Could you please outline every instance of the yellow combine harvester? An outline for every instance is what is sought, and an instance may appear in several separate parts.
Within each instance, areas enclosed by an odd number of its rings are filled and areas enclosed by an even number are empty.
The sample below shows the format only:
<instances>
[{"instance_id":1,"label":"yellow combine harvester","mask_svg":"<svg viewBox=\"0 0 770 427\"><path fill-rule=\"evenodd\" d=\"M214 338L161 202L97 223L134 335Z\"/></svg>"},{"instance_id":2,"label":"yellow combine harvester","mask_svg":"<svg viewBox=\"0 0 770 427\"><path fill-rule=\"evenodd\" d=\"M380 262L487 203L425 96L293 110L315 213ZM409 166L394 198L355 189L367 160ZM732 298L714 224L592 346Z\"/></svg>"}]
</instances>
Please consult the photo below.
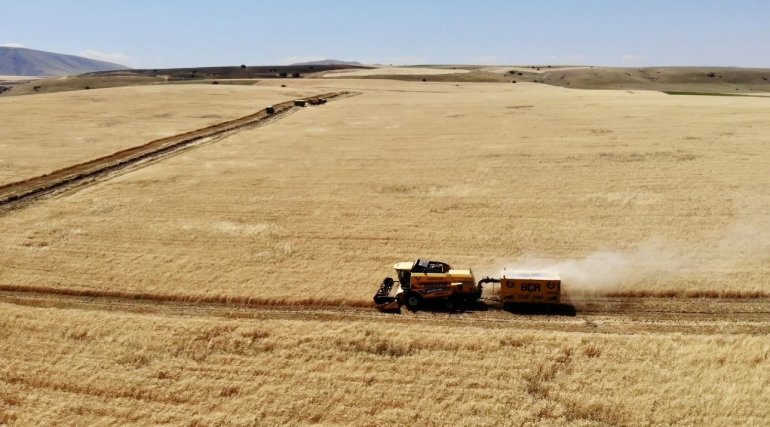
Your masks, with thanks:
<instances>
[{"instance_id":1,"label":"yellow combine harvester","mask_svg":"<svg viewBox=\"0 0 770 427\"><path fill-rule=\"evenodd\" d=\"M406 305L408 309L416 310L430 303L441 303L445 309L452 311L456 310L466 303L473 302L480 298L482 290L480 286L476 284L471 270L457 270L442 262L417 259L415 262L401 262L394 265L398 279L398 288L395 287L395 281L389 277L384 279L374 298L376 306L384 311L398 310L402 305Z\"/></svg>"},{"instance_id":2,"label":"yellow combine harvester","mask_svg":"<svg viewBox=\"0 0 770 427\"><path fill-rule=\"evenodd\" d=\"M384 279L374 297L375 304L381 311L398 311L402 305L413 311L430 304L437 305L451 311L457 310L468 304L477 302L481 297L484 284L491 283L499 283L498 301L502 303L505 310L521 305L536 306L552 305L557 306L561 304L561 281L558 275L540 272L527 272L503 270L500 278L492 278L486 277L476 282L471 270L457 270L442 262L417 259L415 262L401 262L394 265L397 274L398 284L390 277Z\"/></svg>"}]
</instances>

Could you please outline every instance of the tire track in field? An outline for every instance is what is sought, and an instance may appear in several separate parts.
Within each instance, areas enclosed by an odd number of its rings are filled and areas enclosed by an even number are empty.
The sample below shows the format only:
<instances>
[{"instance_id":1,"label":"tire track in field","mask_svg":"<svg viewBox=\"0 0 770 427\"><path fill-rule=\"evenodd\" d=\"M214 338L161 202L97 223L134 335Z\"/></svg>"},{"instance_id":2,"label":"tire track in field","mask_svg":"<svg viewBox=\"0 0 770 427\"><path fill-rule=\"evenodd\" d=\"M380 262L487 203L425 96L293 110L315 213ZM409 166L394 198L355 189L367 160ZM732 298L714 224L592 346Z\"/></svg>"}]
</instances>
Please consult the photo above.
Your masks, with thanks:
<instances>
[{"instance_id":1,"label":"tire track in field","mask_svg":"<svg viewBox=\"0 0 770 427\"><path fill-rule=\"evenodd\" d=\"M155 140L142 145L122 150L109 155L63 168L47 174L3 185L0 185L0 208L18 207L47 195L80 187L96 180L111 177L133 166L163 159L190 147L199 145L214 138L219 138L241 130L267 124L284 117L303 107L296 106L296 99L272 105L272 113L266 108L247 116L191 131ZM359 94L352 92L332 92L305 98L311 100L331 100L340 99ZM318 102L310 102L311 106Z\"/></svg>"},{"instance_id":2,"label":"tire track in field","mask_svg":"<svg viewBox=\"0 0 770 427\"><path fill-rule=\"evenodd\" d=\"M738 299L629 297L623 298L595 297L571 301L578 310L575 316L510 313L491 305L484 304L462 313L423 311L414 313L404 310L402 315L379 313L369 301L353 300L285 300L244 297L172 295L142 293L134 294L116 291L79 290L7 285L0 285L0 302L37 308L73 309L159 315L237 319L279 319L313 321L351 321L414 325L445 325L463 327L510 328L533 331L552 331L617 334L664 333L708 334L712 333L770 335L770 298Z\"/></svg>"},{"instance_id":3,"label":"tire track in field","mask_svg":"<svg viewBox=\"0 0 770 427\"><path fill-rule=\"evenodd\" d=\"M372 301L319 298L308 298L289 300L273 298L220 295L169 294L145 292L131 292L107 290L60 288L43 286L23 285L0 284L0 294L7 293L37 295L45 295L51 297L70 298L105 299L120 301L132 301L136 302L173 304L173 303L247 307L253 308L274 306L289 307L328 307L365 308L374 307Z\"/></svg>"}]
</instances>

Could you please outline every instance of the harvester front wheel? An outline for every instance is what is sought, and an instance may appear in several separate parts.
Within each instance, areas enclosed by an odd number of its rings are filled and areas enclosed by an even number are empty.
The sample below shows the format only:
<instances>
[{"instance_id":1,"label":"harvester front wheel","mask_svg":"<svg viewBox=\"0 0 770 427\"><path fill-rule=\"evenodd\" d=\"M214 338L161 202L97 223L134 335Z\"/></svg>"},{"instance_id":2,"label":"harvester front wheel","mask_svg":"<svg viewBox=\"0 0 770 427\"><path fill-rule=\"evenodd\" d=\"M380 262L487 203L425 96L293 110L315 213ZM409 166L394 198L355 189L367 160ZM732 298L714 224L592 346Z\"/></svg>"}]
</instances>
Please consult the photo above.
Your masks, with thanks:
<instances>
[{"instance_id":1,"label":"harvester front wheel","mask_svg":"<svg viewBox=\"0 0 770 427\"><path fill-rule=\"evenodd\" d=\"M422 299L418 294L412 293L407 294L405 300L406 305L409 310L418 310L422 304Z\"/></svg>"}]
</instances>

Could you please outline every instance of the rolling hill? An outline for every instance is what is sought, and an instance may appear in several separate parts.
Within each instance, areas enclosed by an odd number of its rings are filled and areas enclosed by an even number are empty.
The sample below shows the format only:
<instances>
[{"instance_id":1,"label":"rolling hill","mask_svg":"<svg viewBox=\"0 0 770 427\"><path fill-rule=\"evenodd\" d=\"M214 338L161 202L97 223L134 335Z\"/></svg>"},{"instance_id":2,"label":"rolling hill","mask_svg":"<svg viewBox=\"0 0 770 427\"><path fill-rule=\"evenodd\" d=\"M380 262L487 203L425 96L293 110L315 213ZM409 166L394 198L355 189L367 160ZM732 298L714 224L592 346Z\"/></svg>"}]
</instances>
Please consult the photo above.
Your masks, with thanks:
<instances>
[{"instance_id":1,"label":"rolling hill","mask_svg":"<svg viewBox=\"0 0 770 427\"><path fill-rule=\"evenodd\" d=\"M88 72L127 69L129 68L122 65L75 56L42 51L24 48L6 47L0 47L0 75L23 76L51 76L74 75Z\"/></svg>"},{"instance_id":2,"label":"rolling hill","mask_svg":"<svg viewBox=\"0 0 770 427\"><path fill-rule=\"evenodd\" d=\"M674 92L715 93L735 93L770 92L770 68L711 67L707 66L695 67L674 66L654 67L636 67L571 66L557 65L497 66L459 65L422 65L415 67L382 67L352 72L329 74L325 77L350 78L388 79L407 81L440 82L537 83L574 89L634 90Z\"/></svg>"},{"instance_id":3,"label":"rolling hill","mask_svg":"<svg viewBox=\"0 0 770 427\"><path fill-rule=\"evenodd\" d=\"M348 61L332 59L327 59L323 60L311 61L305 62L301 62L290 64L292 66L297 66L320 65L347 65L357 67L363 66L363 64L359 62L355 61Z\"/></svg>"}]
</instances>

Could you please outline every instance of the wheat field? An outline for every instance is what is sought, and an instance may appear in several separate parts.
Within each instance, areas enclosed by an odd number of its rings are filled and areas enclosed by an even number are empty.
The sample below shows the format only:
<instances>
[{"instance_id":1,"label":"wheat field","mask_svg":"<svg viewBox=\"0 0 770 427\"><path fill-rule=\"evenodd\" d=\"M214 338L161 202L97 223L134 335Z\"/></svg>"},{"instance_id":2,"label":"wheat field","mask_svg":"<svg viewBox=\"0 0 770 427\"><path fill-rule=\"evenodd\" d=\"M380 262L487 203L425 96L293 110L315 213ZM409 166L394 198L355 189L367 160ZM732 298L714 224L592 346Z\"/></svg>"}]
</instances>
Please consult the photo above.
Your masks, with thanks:
<instances>
[{"instance_id":1,"label":"wheat field","mask_svg":"<svg viewBox=\"0 0 770 427\"><path fill-rule=\"evenodd\" d=\"M357 314L309 312L297 318L282 312L205 312L187 307L171 313L145 308L140 313L117 311L116 307L55 309L21 307L3 303L1 356L8 362L0 370L0 421L22 424L118 424L268 425L272 424L377 425L408 422L435 425L565 424L596 425L684 424L689 425L761 425L767 422L770 345L766 336L728 333L729 319L716 326L722 332L690 333L691 322L677 322L682 329L672 332L634 331L630 321L593 316L567 320L533 319L508 324L501 315L492 320L439 314L398 318ZM620 332L612 332L612 324L624 323Z\"/></svg>"},{"instance_id":2,"label":"wheat field","mask_svg":"<svg viewBox=\"0 0 770 427\"><path fill-rule=\"evenodd\" d=\"M352 89L363 91L361 95L300 112L267 127L247 131L63 197L6 215L0 225L5 239L0 283L65 288L271 298L282 300L313 298L368 301L373 287L396 261L428 256L473 269L479 274L496 274L502 266L555 265L565 275L565 287L575 290L675 290L764 292L770 290L770 147L767 143L769 102L765 99L669 96L664 94L569 90L529 85L466 85L344 81L305 80L306 90Z\"/></svg>"},{"instance_id":3,"label":"wheat field","mask_svg":"<svg viewBox=\"0 0 770 427\"><path fill-rule=\"evenodd\" d=\"M354 96L299 110L269 125L240 132L64 193L0 212L0 338L0 424L378 425L399 423L437 425L712 425L769 423L770 344L770 146L769 99L745 97L677 96L642 91L580 91L533 84L438 83L322 78L258 81L252 86L154 85L0 99L0 112L17 120L0 131L0 180L9 183L165 136L251 113L271 103L338 90L355 91ZM564 290L579 308L576 317L522 315L492 310L456 314L432 313L379 314L371 306L371 296L394 262L429 257L472 269L477 277L497 274L502 267L556 269L562 274ZM132 100L152 99L143 107Z\"/></svg>"},{"instance_id":4,"label":"wheat field","mask_svg":"<svg viewBox=\"0 0 770 427\"><path fill-rule=\"evenodd\" d=\"M261 88L250 86L198 85L193 89L172 85L163 85L81 91L51 94L0 98L0 113L5 119L0 129L0 185L47 173L54 170L102 156L157 139L204 127L250 114L271 104L305 96L305 92L283 88Z\"/></svg>"}]
</instances>

